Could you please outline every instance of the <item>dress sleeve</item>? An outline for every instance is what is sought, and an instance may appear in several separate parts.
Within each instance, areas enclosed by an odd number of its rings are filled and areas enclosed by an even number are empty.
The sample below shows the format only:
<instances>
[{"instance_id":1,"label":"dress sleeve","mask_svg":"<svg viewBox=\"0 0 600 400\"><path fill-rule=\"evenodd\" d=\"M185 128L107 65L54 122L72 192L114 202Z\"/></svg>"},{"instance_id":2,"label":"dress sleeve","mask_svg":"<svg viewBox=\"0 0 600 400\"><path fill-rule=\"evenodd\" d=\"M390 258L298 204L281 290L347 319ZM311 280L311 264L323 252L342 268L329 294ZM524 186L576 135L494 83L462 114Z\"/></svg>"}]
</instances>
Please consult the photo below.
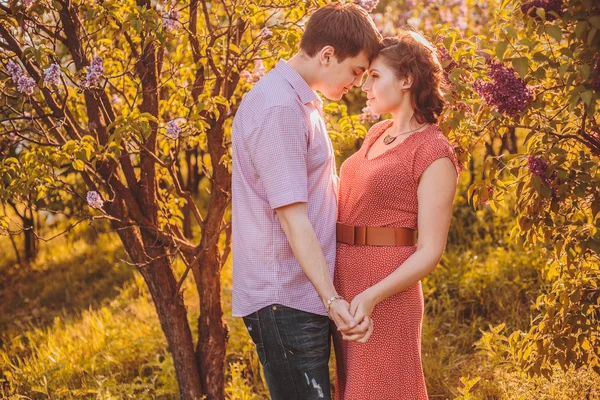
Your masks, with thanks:
<instances>
[{"instance_id":1,"label":"dress sleeve","mask_svg":"<svg viewBox=\"0 0 600 400\"><path fill-rule=\"evenodd\" d=\"M413 165L413 178L417 183L421 176L430 165L436 160L442 158L449 158L453 163L459 175L462 169L462 168L458 161L452 144L444 136L438 136L425 141L417 148Z\"/></svg>"}]
</instances>

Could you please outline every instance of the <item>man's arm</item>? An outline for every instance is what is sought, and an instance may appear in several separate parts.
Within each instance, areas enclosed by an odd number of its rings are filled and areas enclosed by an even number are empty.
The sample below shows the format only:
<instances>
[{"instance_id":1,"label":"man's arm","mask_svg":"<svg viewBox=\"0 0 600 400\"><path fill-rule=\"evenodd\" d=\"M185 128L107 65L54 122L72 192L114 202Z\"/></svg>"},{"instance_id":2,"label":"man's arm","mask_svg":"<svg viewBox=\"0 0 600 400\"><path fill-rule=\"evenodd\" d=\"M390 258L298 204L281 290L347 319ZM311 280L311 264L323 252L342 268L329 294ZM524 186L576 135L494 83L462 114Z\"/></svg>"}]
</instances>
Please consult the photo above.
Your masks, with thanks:
<instances>
[{"instance_id":1,"label":"man's arm","mask_svg":"<svg viewBox=\"0 0 600 400\"><path fill-rule=\"evenodd\" d=\"M337 294L320 244L313 227L308 218L306 203L295 203L275 209L283 230L287 237L294 254L305 274L313 285L325 305L327 300ZM331 302L330 314L336 325L342 331L355 327L356 323L349 312L349 305L345 300L341 299ZM368 320L359 331L368 331Z\"/></svg>"}]
</instances>

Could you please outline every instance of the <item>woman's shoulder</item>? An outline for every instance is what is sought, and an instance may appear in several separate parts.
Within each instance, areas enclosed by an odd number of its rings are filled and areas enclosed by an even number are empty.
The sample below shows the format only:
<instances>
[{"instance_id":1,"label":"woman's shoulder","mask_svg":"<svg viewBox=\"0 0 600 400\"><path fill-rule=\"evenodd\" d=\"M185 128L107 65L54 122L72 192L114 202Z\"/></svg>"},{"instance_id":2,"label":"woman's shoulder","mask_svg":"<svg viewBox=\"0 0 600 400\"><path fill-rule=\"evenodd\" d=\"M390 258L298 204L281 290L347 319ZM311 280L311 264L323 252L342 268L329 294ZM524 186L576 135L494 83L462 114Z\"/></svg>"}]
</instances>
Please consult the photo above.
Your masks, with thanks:
<instances>
[{"instance_id":1,"label":"woman's shoulder","mask_svg":"<svg viewBox=\"0 0 600 400\"><path fill-rule=\"evenodd\" d=\"M433 124L424 131L422 133L415 148L415 157L414 162L420 166L425 167L429 165L433 160L443 157L448 157L454 164L459 174L462 169L462 167L458 161L454 145L443 132L439 125Z\"/></svg>"},{"instance_id":2,"label":"woman's shoulder","mask_svg":"<svg viewBox=\"0 0 600 400\"><path fill-rule=\"evenodd\" d=\"M432 124L426 128L422 131L418 133L417 141L419 145L436 145L434 144L443 145L448 145L452 146L452 144L448 138L444 134L440 126L436 124Z\"/></svg>"}]
</instances>

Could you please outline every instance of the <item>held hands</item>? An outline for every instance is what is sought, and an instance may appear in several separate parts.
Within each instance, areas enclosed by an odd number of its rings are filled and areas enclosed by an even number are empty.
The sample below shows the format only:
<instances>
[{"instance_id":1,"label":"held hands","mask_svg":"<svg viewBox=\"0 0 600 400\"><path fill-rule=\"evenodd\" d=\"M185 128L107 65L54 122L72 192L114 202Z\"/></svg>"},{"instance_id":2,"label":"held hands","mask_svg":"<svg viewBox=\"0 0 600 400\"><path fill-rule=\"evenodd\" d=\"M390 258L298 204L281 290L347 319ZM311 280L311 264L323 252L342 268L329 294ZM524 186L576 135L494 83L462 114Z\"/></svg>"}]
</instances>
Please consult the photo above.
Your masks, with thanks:
<instances>
[{"instance_id":1,"label":"held hands","mask_svg":"<svg viewBox=\"0 0 600 400\"><path fill-rule=\"evenodd\" d=\"M352 301L350 305L343 299L337 300L331 303L330 312L331 317L342 334L343 339L360 343L366 343L370 337L373 331L373 323L371 315L376 304L375 300L369 291L366 290L355 297Z\"/></svg>"}]
</instances>

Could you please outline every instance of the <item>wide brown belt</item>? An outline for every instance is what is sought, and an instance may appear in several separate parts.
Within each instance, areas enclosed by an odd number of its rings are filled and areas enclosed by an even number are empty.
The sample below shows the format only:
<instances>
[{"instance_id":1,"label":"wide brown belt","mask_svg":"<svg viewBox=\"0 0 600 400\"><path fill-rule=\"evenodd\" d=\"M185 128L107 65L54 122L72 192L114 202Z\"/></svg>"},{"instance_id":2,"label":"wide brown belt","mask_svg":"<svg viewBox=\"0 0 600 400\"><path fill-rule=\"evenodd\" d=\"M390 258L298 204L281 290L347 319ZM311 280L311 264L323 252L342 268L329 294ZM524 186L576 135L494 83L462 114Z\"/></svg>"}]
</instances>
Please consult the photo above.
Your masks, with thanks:
<instances>
[{"instance_id":1,"label":"wide brown belt","mask_svg":"<svg viewBox=\"0 0 600 400\"><path fill-rule=\"evenodd\" d=\"M337 242L355 245L388 246L414 246L417 242L417 230L408 228L400 227L396 228L388 227L356 226L346 225L338 222L336 226L336 232Z\"/></svg>"}]
</instances>

